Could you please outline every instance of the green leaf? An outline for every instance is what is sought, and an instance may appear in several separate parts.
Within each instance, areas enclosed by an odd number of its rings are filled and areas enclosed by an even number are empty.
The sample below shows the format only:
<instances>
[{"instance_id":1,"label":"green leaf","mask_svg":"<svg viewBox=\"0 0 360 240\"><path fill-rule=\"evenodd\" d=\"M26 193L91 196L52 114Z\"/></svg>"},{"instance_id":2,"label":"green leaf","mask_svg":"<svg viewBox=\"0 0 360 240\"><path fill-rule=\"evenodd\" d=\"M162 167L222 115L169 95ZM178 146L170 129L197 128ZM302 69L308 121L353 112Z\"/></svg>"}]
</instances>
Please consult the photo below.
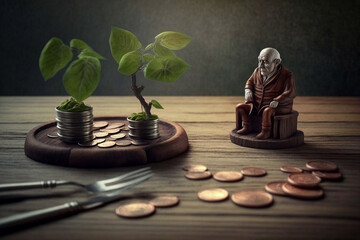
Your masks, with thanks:
<instances>
[{"instance_id":1,"label":"green leaf","mask_svg":"<svg viewBox=\"0 0 360 240\"><path fill-rule=\"evenodd\" d=\"M63 80L64 85L66 90L72 97L76 99L76 101L81 102L90 96L95 90L100 80L101 67L99 59L92 57L83 57L71 63L64 75Z\"/></svg>"},{"instance_id":2,"label":"green leaf","mask_svg":"<svg viewBox=\"0 0 360 240\"><path fill-rule=\"evenodd\" d=\"M138 113L132 113L130 117L129 118L130 120L139 121L145 121L158 119L158 116L154 114L151 114L150 118L148 118L145 112L142 112Z\"/></svg>"},{"instance_id":3,"label":"green leaf","mask_svg":"<svg viewBox=\"0 0 360 240\"><path fill-rule=\"evenodd\" d=\"M47 80L54 76L57 72L66 66L73 56L71 49L66 45L58 38L54 37L49 40L42 50L39 60L39 65L41 73L45 80Z\"/></svg>"},{"instance_id":4,"label":"green leaf","mask_svg":"<svg viewBox=\"0 0 360 240\"><path fill-rule=\"evenodd\" d=\"M157 56L163 57L170 56L175 56L174 52L167 48L162 46L163 45L156 43L158 44L154 44L154 52L155 52Z\"/></svg>"},{"instance_id":5,"label":"green leaf","mask_svg":"<svg viewBox=\"0 0 360 240\"><path fill-rule=\"evenodd\" d=\"M147 53L143 55L143 57L145 61L145 62L149 62L154 59L154 56L151 54Z\"/></svg>"},{"instance_id":6,"label":"green leaf","mask_svg":"<svg viewBox=\"0 0 360 240\"><path fill-rule=\"evenodd\" d=\"M159 102L155 100L151 100L152 106L156 108L157 109L164 109Z\"/></svg>"},{"instance_id":7,"label":"green leaf","mask_svg":"<svg viewBox=\"0 0 360 240\"><path fill-rule=\"evenodd\" d=\"M57 107L59 110L71 112L78 112L90 110L91 108L83 103L83 102L80 103L75 100L74 98L70 98L60 104L61 105Z\"/></svg>"},{"instance_id":8,"label":"green leaf","mask_svg":"<svg viewBox=\"0 0 360 240\"><path fill-rule=\"evenodd\" d=\"M139 68L141 60L141 55L136 51L131 51L133 52L126 53L121 59L119 63L118 71L123 74L128 75L130 75L136 72Z\"/></svg>"},{"instance_id":9,"label":"green leaf","mask_svg":"<svg viewBox=\"0 0 360 240\"><path fill-rule=\"evenodd\" d=\"M85 56L89 56L94 57L100 59L105 59L105 58L95 51L83 41L79 39L72 39L70 42L70 46L71 48L75 48L81 51L79 55L77 56L80 58Z\"/></svg>"},{"instance_id":10,"label":"green leaf","mask_svg":"<svg viewBox=\"0 0 360 240\"><path fill-rule=\"evenodd\" d=\"M121 59L126 53L134 51L138 49L142 46L135 35L132 33L126 30L120 28L114 27L112 27L109 42L112 55L116 61L117 62L119 63Z\"/></svg>"},{"instance_id":11,"label":"green leaf","mask_svg":"<svg viewBox=\"0 0 360 240\"><path fill-rule=\"evenodd\" d=\"M189 67L189 65L181 59L175 56L173 57L156 57L150 62L149 63L144 70L144 74L145 78L152 80L168 82L173 82L177 80Z\"/></svg>"},{"instance_id":12,"label":"green leaf","mask_svg":"<svg viewBox=\"0 0 360 240\"><path fill-rule=\"evenodd\" d=\"M183 48L187 46L188 44L192 39L192 38L185 34L177 32L167 31L168 32L163 32L156 36L155 39L158 43L159 41L161 45L169 49L174 50L178 50Z\"/></svg>"},{"instance_id":13,"label":"green leaf","mask_svg":"<svg viewBox=\"0 0 360 240\"><path fill-rule=\"evenodd\" d=\"M152 43L148 44L145 48L145 51L147 51L153 48L154 47L154 43Z\"/></svg>"}]
</instances>

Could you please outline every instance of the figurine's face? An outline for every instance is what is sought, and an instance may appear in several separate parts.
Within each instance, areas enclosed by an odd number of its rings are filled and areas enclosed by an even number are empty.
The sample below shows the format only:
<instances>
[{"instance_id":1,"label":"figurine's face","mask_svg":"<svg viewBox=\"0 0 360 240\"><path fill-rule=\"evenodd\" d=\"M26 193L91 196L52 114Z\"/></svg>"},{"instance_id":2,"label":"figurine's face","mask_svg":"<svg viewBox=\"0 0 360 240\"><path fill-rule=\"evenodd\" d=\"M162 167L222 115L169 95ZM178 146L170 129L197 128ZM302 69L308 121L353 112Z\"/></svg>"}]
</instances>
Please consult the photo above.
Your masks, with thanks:
<instances>
[{"instance_id":1,"label":"figurine's face","mask_svg":"<svg viewBox=\"0 0 360 240\"><path fill-rule=\"evenodd\" d=\"M258 67L260 68L260 72L262 76L268 77L273 74L276 70L278 65L279 65L279 61L278 60L273 58L273 54L267 51L262 51L259 56L258 59Z\"/></svg>"}]
</instances>

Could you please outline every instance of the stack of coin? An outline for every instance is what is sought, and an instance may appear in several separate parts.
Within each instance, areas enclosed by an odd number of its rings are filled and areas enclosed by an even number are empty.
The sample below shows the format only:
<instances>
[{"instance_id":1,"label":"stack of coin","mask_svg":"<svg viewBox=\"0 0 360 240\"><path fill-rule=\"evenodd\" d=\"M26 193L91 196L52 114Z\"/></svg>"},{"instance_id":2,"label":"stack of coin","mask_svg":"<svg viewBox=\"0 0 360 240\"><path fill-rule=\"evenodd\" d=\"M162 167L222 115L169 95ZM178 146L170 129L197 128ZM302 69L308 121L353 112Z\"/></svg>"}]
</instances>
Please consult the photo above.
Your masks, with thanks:
<instances>
[{"instance_id":1,"label":"stack of coin","mask_svg":"<svg viewBox=\"0 0 360 240\"><path fill-rule=\"evenodd\" d=\"M159 129L159 121L158 119L145 121L136 121L128 119L129 124L128 127L130 131L129 136L135 139L145 139L150 140L158 138L160 136Z\"/></svg>"},{"instance_id":2,"label":"stack of coin","mask_svg":"<svg viewBox=\"0 0 360 240\"><path fill-rule=\"evenodd\" d=\"M338 180L342 178L341 172L338 172L338 166L332 162L324 161L310 161L306 163L306 172L308 173L303 173L303 169L298 167L290 166L282 166L280 170L290 174L285 182L284 180L270 182L265 186L265 190L273 194L284 196L289 196L297 198L310 199L317 199L323 197L324 191L320 186L321 180Z\"/></svg>"},{"instance_id":3,"label":"stack of coin","mask_svg":"<svg viewBox=\"0 0 360 240\"><path fill-rule=\"evenodd\" d=\"M61 141L69 143L88 142L93 140L93 120L92 107L88 110L80 112L70 112L62 111L56 108L56 117L57 123L58 135Z\"/></svg>"},{"instance_id":4,"label":"stack of coin","mask_svg":"<svg viewBox=\"0 0 360 240\"><path fill-rule=\"evenodd\" d=\"M157 207L158 208L166 208L175 206L179 204L179 199L177 196L171 195L158 195L160 196L151 197L147 201L145 200L137 200L125 203L116 208L115 212L118 216L126 218L135 218L146 217L151 215L155 213Z\"/></svg>"}]
</instances>

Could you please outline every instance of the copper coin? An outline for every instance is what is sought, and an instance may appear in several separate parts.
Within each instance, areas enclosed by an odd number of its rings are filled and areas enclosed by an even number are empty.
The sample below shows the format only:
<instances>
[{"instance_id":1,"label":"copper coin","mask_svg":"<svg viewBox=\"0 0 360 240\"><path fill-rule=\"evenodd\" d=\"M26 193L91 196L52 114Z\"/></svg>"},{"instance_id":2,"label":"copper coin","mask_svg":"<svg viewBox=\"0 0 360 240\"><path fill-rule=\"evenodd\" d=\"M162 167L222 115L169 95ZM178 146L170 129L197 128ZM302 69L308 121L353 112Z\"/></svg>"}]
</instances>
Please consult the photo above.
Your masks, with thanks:
<instances>
[{"instance_id":1,"label":"copper coin","mask_svg":"<svg viewBox=\"0 0 360 240\"><path fill-rule=\"evenodd\" d=\"M155 207L153 204L146 202L134 202L130 203L127 203L119 206L115 211L117 215L122 217L129 218L134 218L145 217L151 215L155 212Z\"/></svg>"},{"instance_id":2,"label":"copper coin","mask_svg":"<svg viewBox=\"0 0 360 240\"><path fill-rule=\"evenodd\" d=\"M117 123L110 123L107 127L107 129L121 128L122 127L126 124L119 122Z\"/></svg>"},{"instance_id":3,"label":"copper coin","mask_svg":"<svg viewBox=\"0 0 360 240\"><path fill-rule=\"evenodd\" d=\"M211 172L207 171L203 172L191 172L187 171L184 176L189 179L194 180L201 180L211 178L212 175Z\"/></svg>"},{"instance_id":4,"label":"copper coin","mask_svg":"<svg viewBox=\"0 0 360 240\"><path fill-rule=\"evenodd\" d=\"M235 171L220 171L213 174L213 178L218 181L225 182L232 182L239 181L243 179L243 174L239 172Z\"/></svg>"},{"instance_id":5,"label":"copper coin","mask_svg":"<svg viewBox=\"0 0 360 240\"><path fill-rule=\"evenodd\" d=\"M310 161L306 163L306 167L311 170L314 171L325 171L323 172L336 171L338 168L338 166L334 163L326 161Z\"/></svg>"},{"instance_id":6,"label":"copper coin","mask_svg":"<svg viewBox=\"0 0 360 240\"><path fill-rule=\"evenodd\" d=\"M293 184L288 183L284 183L282 186L283 191L289 195L290 195L294 197L308 199L316 199L321 197L324 195L324 191L321 188L309 189L300 188L292 185Z\"/></svg>"},{"instance_id":7,"label":"copper coin","mask_svg":"<svg viewBox=\"0 0 360 240\"><path fill-rule=\"evenodd\" d=\"M211 188L213 189L208 189L198 192L198 198L204 201L211 202L215 202L222 201L227 199L229 195L227 191L225 189L219 188Z\"/></svg>"},{"instance_id":8,"label":"copper coin","mask_svg":"<svg viewBox=\"0 0 360 240\"><path fill-rule=\"evenodd\" d=\"M127 131L131 130L127 127L129 126L127 126L121 127L121 130L123 131Z\"/></svg>"},{"instance_id":9,"label":"copper coin","mask_svg":"<svg viewBox=\"0 0 360 240\"><path fill-rule=\"evenodd\" d=\"M325 172L317 171L313 171L312 174L321 178L321 179L330 180L337 180L342 178L342 174L339 172Z\"/></svg>"},{"instance_id":10,"label":"copper coin","mask_svg":"<svg viewBox=\"0 0 360 240\"><path fill-rule=\"evenodd\" d=\"M108 136L110 134L106 132L102 132L98 131L100 132L95 132L93 133L95 137L99 138L103 138Z\"/></svg>"},{"instance_id":11,"label":"copper coin","mask_svg":"<svg viewBox=\"0 0 360 240\"><path fill-rule=\"evenodd\" d=\"M277 195L284 196L288 195L282 190L282 185L287 182L285 181L272 181L274 182L270 182L265 185L265 190L268 192Z\"/></svg>"},{"instance_id":12,"label":"copper coin","mask_svg":"<svg viewBox=\"0 0 360 240\"><path fill-rule=\"evenodd\" d=\"M232 194L231 199L235 204L246 207L265 207L270 205L273 203L273 199L272 195L264 191L260 190L241 190L243 191L239 191Z\"/></svg>"},{"instance_id":13,"label":"copper coin","mask_svg":"<svg viewBox=\"0 0 360 240\"><path fill-rule=\"evenodd\" d=\"M106 142L99 143L97 146L101 148L109 148L114 146L117 144L113 141L104 141Z\"/></svg>"},{"instance_id":14,"label":"copper coin","mask_svg":"<svg viewBox=\"0 0 360 240\"><path fill-rule=\"evenodd\" d=\"M287 180L288 180L289 183L295 186L302 187L315 187L319 185L322 179L314 175L306 173L293 173L289 175Z\"/></svg>"},{"instance_id":15,"label":"copper coin","mask_svg":"<svg viewBox=\"0 0 360 240\"><path fill-rule=\"evenodd\" d=\"M106 129L100 129L100 131L109 133L110 134L115 134L120 132L122 130L119 128L114 128L110 129L104 128Z\"/></svg>"},{"instance_id":16,"label":"copper coin","mask_svg":"<svg viewBox=\"0 0 360 240\"><path fill-rule=\"evenodd\" d=\"M179 202L179 198L177 196L171 195L162 195L152 198L149 202L152 204L156 207L169 207L176 206Z\"/></svg>"},{"instance_id":17,"label":"copper coin","mask_svg":"<svg viewBox=\"0 0 360 240\"><path fill-rule=\"evenodd\" d=\"M301 173L304 171L301 168L293 166L283 166L279 169L283 172L288 173Z\"/></svg>"},{"instance_id":18,"label":"copper coin","mask_svg":"<svg viewBox=\"0 0 360 240\"><path fill-rule=\"evenodd\" d=\"M241 173L246 176L250 176L257 177L266 175L267 173L265 169L257 167L246 167L241 170Z\"/></svg>"},{"instance_id":19,"label":"copper coin","mask_svg":"<svg viewBox=\"0 0 360 240\"><path fill-rule=\"evenodd\" d=\"M100 129L98 128L103 128L107 126L108 126L108 122L104 121L95 121L93 124L93 128Z\"/></svg>"},{"instance_id":20,"label":"copper coin","mask_svg":"<svg viewBox=\"0 0 360 240\"><path fill-rule=\"evenodd\" d=\"M95 138L97 139L92 140L98 144L104 142L105 142L106 139L104 138Z\"/></svg>"},{"instance_id":21,"label":"copper coin","mask_svg":"<svg viewBox=\"0 0 360 240\"><path fill-rule=\"evenodd\" d=\"M149 144L149 142L145 140L133 140L135 139L131 140L131 143L136 146L140 146Z\"/></svg>"},{"instance_id":22,"label":"copper coin","mask_svg":"<svg viewBox=\"0 0 360 240\"><path fill-rule=\"evenodd\" d=\"M46 135L50 138L58 138L59 137L57 132L50 132L52 133L49 133Z\"/></svg>"},{"instance_id":23,"label":"copper coin","mask_svg":"<svg viewBox=\"0 0 360 240\"><path fill-rule=\"evenodd\" d=\"M79 141L78 145L82 147L92 147L97 145L99 143L94 140L92 141L81 143Z\"/></svg>"},{"instance_id":24,"label":"copper coin","mask_svg":"<svg viewBox=\"0 0 360 240\"><path fill-rule=\"evenodd\" d=\"M121 141L116 141L116 145L119 146L123 146L121 147L128 146L132 145L132 144L130 140L119 140Z\"/></svg>"},{"instance_id":25,"label":"copper coin","mask_svg":"<svg viewBox=\"0 0 360 240\"><path fill-rule=\"evenodd\" d=\"M182 167L183 169L183 170L191 172L203 172L207 171L208 168L206 166L198 164L194 164L192 165L186 165Z\"/></svg>"},{"instance_id":26,"label":"copper coin","mask_svg":"<svg viewBox=\"0 0 360 240\"><path fill-rule=\"evenodd\" d=\"M118 133L120 134L114 134L110 136L111 138L116 139L121 139L126 137L126 134L122 133Z\"/></svg>"}]
</instances>

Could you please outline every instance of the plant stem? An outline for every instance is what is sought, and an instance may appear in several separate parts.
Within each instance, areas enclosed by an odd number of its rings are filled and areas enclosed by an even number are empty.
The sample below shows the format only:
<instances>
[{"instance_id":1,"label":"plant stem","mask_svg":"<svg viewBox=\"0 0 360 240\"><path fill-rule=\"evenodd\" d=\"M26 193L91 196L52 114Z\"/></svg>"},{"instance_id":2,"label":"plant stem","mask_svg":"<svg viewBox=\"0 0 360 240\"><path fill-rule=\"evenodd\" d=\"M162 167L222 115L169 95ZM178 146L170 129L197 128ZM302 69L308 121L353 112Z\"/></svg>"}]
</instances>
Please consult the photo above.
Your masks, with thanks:
<instances>
[{"instance_id":1,"label":"plant stem","mask_svg":"<svg viewBox=\"0 0 360 240\"><path fill-rule=\"evenodd\" d=\"M146 114L149 119L151 116L151 103L147 104L145 100L141 94L141 93L144 88L144 86L142 86L138 87L136 84L136 73L135 73L131 75L132 79L132 84L131 88L133 92L136 97L140 102L145 111Z\"/></svg>"}]
</instances>

